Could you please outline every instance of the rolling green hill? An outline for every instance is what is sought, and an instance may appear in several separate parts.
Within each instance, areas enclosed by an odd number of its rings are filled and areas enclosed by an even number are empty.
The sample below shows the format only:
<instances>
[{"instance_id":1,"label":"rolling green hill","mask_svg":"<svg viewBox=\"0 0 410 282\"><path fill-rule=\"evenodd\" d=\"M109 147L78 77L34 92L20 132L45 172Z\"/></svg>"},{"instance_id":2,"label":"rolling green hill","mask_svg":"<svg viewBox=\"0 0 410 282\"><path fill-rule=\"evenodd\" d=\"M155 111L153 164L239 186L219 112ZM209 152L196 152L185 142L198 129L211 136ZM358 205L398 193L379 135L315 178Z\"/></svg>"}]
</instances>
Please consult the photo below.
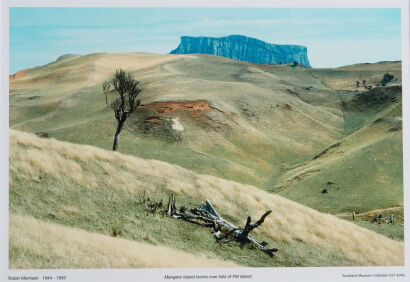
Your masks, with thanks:
<instances>
[{"instance_id":1,"label":"rolling green hill","mask_svg":"<svg viewBox=\"0 0 410 282\"><path fill-rule=\"evenodd\" d=\"M395 241L328 214L324 214L276 195L268 193L256 187L205 175L197 174L183 168L160 161L142 159L85 145L79 145L38 137L32 134L10 130L10 249L9 254L10 268L104 268L142 267L279 266L404 265L403 242ZM262 240L279 249L277 256L270 258L264 253L249 246L240 247L240 243L217 244L209 229L165 216L165 207L155 212L150 212L144 202L165 200L172 193L177 194L177 204L187 208L196 207L202 200L209 199L222 216L242 227L247 216L258 218L268 209L273 210L263 224L253 232L256 238Z\"/></svg>"},{"instance_id":2,"label":"rolling green hill","mask_svg":"<svg viewBox=\"0 0 410 282\"><path fill-rule=\"evenodd\" d=\"M131 118L121 137L120 151L147 158L161 159L204 173L261 186L269 175L279 176L283 162L293 162L306 159L306 155L314 154L317 150L342 137L343 118L335 91L328 89L304 69L291 69L287 65L279 73L266 72L257 66L213 56L187 55L109 54L93 54L55 62L45 66L30 70L22 77L10 82L10 127L31 132L45 132L56 138L76 143L95 145L107 149L111 147L115 125L113 114L106 106L102 93L101 83L112 75L116 68L123 68L131 72L135 78L141 81L143 90L141 97L144 106L157 102L208 101L208 109L191 110L178 106L163 117L178 118L184 129L176 139L173 133L155 129L161 125L145 122L150 128L144 133L137 126L145 121L138 117ZM319 100L326 96L327 101L320 105L302 99L287 91L299 88L300 95ZM315 87L313 91L303 90L309 85ZM311 130L315 131L315 135L310 134Z\"/></svg>"},{"instance_id":3,"label":"rolling green hill","mask_svg":"<svg viewBox=\"0 0 410 282\"><path fill-rule=\"evenodd\" d=\"M345 105L346 124L360 129L327 147L307 162L287 172L282 176L280 184L272 190L292 199L325 212L335 213L342 212L365 212L376 209L385 208L403 205L403 185L402 181L403 169L402 144L401 87L389 87L391 88L376 89L356 96ZM322 189L327 189L329 193L321 194Z\"/></svg>"},{"instance_id":4,"label":"rolling green hill","mask_svg":"<svg viewBox=\"0 0 410 282\"><path fill-rule=\"evenodd\" d=\"M361 64L332 69L314 69L289 65L259 65L208 55L160 55L140 53L100 53L87 55L66 55L47 65L19 72L10 81L10 128L73 143L109 150L112 146L116 123L113 112L106 106L101 83L111 78L116 69L123 68L141 82L141 106L129 118L120 136L119 151L123 154L140 158L165 162L174 167L188 169L191 174L205 174L220 181L233 181L243 184L246 189L259 189L262 198L279 195L313 209L350 221L353 210L357 215L356 224L398 240L403 240L403 215L401 62L382 62L374 64ZM56 198L62 197L68 201L82 201L81 195L89 195L91 200L83 203L91 208L100 204L106 208L109 203L100 199L86 188L101 177L96 165L80 158L71 168L74 176L78 173L79 180L64 181L64 168L57 171L50 182L43 185L44 179L38 182L38 172L33 174L34 179L19 176L21 168L12 173L10 193L17 188L16 201L10 208L18 221L51 220L53 224L74 228L110 235L113 221L103 216L103 210L86 210L86 219L68 215L58 220L47 218L47 210L52 209L55 217L57 207ZM322 244L318 250L325 259L309 258L303 248L317 242L295 239L274 238L281 248L290 251L273 265L346 265L379 263L346 258L344 254L329 260L329 249ZM241 265L263 266L265 257L255 257L254 262L228 257L224 251L209 254L208 259L227 259ZM117 171L122 177L109 186L129 187L128 180L135 177L121 167L102 161L108 170ZM203 201L206 194L197 195L190 189L178 188L181 200L187 206ZM382 213L386 218L393 211L397 221L394 225L375 225L368 223L375 214ZM185 251L193 246L171 241L189 226L184 226L182 230L174 230L164 244ZM47 163L48 153L45 148L38 152L33 152L34 167ZM234 215L238 225L247 216L230 206L225 209L225 215ZM120 218L127 218L133 203L120 200ZM157 187L159 198L165 198L170 188L164 190L163 186L169 185L165 180L148 186ZM395 79L383 87L376 87L385 73L393 74ZM47 196L47 191L56 185L68 194ZM217 187L223 198L232 197L223 185ZM79 176L89 164L92 171L88 178ZM38 187L28 194L19 190L27 186ZM108 197L130 197L116 193L102 192ZM180 186L171 173L168 180L176 187ZM371 90L355 83L364 79ZM40 202L38 206L32 206L25 198ZM150 230L152 223L144 221L145 230ZM211 239L197 251L205 251ZM293 238L288 229L283 238ZM125 239L133 240L131 235L125 231ZM93 219L99 219L101 223L89 224ZM284 198L276 198L291 206ZM157 244L157 239L145 243ZM21 167L31 170L22 162ZM200 236L205 241L206 232ZM244 257L248 251L240 251ZM69 145L60 145L69 150ZM165 224L162 220L154 224Z\"/></svg>"}]
</instances>

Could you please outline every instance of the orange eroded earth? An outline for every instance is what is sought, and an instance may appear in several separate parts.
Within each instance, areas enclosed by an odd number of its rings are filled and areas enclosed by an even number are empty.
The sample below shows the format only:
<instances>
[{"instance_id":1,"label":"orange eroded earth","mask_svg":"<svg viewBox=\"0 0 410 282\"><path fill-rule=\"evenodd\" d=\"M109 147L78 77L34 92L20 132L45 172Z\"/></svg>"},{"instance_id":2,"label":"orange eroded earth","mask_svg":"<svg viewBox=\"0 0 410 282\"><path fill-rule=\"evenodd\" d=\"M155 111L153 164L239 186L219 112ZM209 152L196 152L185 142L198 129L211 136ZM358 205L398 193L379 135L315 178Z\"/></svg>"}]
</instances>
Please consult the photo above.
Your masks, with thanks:
<instances>
[{"instance_id":1,"label":"orange eroded earth","mask_svg":"<svg viewBox=\"0 0 410 282\"><path fill-rule=\"evenodd\" d=\"M21 70L15 73L16 74L9 75L9 80L17 79L23 77L28 70L28 69L24 70Z\"/></svg>"},{"instance_id":2,"label":"orange eroded earth","mask_svg":"<svg viewBox=\"0 0 410 282\"><path fill-rule=\"evenodd\" d=\"M233 120L231 116L215 107L211 106L207 100L198 100L196 101L181 101L159 102L155 102L145 105L141 105L137 114L138 115L145 115L144 120L146 122L157 123L161 121L163 116L176 116L188 123L194 122L195 124L213 128L222 126L226 127L226 123L221 124L221 121L215 120L206 115L210 112L216 112L222 115L221 119L232 122Z\"/></svg>"},{"instance_id":3,"label":"orange eroded earth","mask_svg":"<svg viewBox=\"0 0 410 282\"><path fill-rule=\"evenodd\" d=\"M193 114L201 114L208 111L214 110L221 111L211 106L210 106L208 102L204 100L197 101L175 102L156 102L146 105L142 105L141 108L146 109L152 110L158 115L167 115L179 110L183 110L191 112Z\"/></svg>"}]
</instances>

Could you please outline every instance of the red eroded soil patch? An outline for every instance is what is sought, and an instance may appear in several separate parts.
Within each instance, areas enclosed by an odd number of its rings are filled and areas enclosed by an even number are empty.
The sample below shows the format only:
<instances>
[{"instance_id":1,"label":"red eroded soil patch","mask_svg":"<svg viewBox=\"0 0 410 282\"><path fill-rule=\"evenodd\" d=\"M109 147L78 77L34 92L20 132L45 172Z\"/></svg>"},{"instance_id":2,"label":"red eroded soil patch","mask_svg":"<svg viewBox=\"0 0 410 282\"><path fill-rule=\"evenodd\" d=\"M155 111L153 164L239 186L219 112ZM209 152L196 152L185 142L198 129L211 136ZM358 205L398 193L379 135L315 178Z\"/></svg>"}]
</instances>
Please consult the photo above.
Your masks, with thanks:
<instances>
[{"instance_id":1,"label":"red eroded soil patch","mask_svg":"<svg viewBox=\"0 0 410 282\"><path fill-rule=\"evenodd\" d=\"M211 110L221 111L217 109L210 106L208 102L204 100L200 100L198 101L176 102L155 102L147 105L143 105L139 108L155 111L156 115L168 115L173 113L177 111L187 111L193 114L201 114L207 112Z\"/></svg>"},{"instance_id":2,"label":"red eroded soil patch","mask_svg":"<svg viewBox=\"0 0 410 282\"><path fill-rule=\"evenodd\" d=\"M216 130L228 130L228 123L232 122L232 117L228 114L210 105L208 101L204 100L200 100L196 101L188 101L156 102L140 106L134 115L136 120L143 121L143 122L147 128L155 124L159 125L171 117L178 117L185 125L189 125L193 127L198 126L204 128L208 128ZM219 113L219 118L211 117L207 114L212 111ZM226 123L222 121L226 119ZM216 117L218 117L217 113Z\"/></svg>"},{"instance_id":3,"label":"red eroded soil patch","mask_svg":"<svg viewBox=\"0 0 410 282\"><path fill-rule=\"evenodd\" d=\"M9 75L9 80L17 79L23 77L28 70L27 69L25 70L21 70L15 73L16 74Z\"/></svg>"}]
</instances>

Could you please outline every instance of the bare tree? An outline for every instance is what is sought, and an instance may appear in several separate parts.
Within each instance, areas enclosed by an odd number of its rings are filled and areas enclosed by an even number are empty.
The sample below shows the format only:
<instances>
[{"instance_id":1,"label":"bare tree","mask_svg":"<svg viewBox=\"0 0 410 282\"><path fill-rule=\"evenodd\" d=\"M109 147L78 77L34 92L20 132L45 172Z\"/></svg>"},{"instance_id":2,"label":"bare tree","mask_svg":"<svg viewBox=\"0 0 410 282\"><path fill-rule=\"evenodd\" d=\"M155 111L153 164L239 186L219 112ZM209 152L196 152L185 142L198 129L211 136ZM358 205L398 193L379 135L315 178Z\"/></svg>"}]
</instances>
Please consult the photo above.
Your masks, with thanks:
<instances>
[{"instance_id":1,"label":"bare tree","mask_svg":"<svg viewBox=\"0 0 410 282\"><path fill-rule=\"evenodd\" d=\"M141 91L138 87L139 81L137 81L132 77L130 73L126 73L125 71L120 69L116 71L114 77L110 80L103 83L103 91L105 95L106 101L107 106L111 108L114 111L117 122L117 128L115 134L113 145L113 151L117 151L118 147L119 135L127 118L131 113L135 111L140 104L140 100L136 99Z\"/></svg>"}]
</instances>

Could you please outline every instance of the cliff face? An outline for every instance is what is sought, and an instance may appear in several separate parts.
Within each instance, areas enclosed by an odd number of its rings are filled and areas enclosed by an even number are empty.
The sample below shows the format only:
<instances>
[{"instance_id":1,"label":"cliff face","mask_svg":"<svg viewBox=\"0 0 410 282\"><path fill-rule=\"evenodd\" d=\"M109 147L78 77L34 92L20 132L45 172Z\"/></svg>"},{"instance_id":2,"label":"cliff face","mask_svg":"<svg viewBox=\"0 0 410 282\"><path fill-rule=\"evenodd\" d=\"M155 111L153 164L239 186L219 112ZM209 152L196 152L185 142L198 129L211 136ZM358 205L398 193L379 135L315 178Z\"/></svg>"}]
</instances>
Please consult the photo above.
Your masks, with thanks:
<instances>
[{"instance_id":1,"label":"cliff face","mask_svg":"<svg viewBox=\"0 0 410 282\"><path fill-rule=\"evenodd\" d=\"M195 53L216 55L242 61L264 64L284 64L294 62L310 67L310 66L307 56L307 49L305 46L291 45L280 45L267 43L260 40L239 35L233 35L219 38L205 37L196 37L182 36L181 41L178 47L170 52L170 54L191 54Z\"/></svg>"}]
</instances>

